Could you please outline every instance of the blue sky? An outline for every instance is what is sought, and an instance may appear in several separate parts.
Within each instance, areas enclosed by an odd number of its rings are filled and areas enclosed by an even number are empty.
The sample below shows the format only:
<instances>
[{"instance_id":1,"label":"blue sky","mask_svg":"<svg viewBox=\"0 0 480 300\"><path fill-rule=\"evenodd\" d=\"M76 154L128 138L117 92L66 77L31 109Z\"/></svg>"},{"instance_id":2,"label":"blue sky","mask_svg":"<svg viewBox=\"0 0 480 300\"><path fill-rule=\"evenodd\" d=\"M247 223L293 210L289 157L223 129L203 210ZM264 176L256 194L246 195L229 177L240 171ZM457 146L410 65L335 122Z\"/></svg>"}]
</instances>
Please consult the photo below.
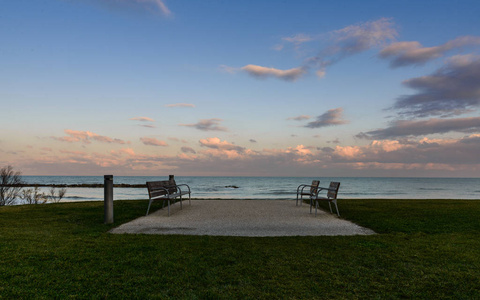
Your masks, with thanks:
<instances>
[{"instance_id":1,"label":"blue sky","mask_svg":"<svg viewBox=\"0 0 480 300\"><path fill-rule=\"evenodd\" d=\"M156 175L327 176L479 176L480 124L480 4L476 1L253 1L70 0L20 1L6 0L1 2L0 19L0 127L0 165L10 164L27 175Z\"/></svg>"}]
</instances>

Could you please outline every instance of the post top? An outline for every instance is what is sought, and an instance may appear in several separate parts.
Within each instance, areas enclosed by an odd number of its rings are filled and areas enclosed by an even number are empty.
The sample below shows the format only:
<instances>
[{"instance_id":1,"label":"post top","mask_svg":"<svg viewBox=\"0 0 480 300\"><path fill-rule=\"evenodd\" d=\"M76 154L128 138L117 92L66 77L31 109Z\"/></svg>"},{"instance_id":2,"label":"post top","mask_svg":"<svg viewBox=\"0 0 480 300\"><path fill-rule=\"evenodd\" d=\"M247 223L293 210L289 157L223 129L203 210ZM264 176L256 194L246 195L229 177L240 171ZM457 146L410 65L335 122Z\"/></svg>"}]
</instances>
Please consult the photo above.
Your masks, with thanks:
<instances>
[{"instance_id":1,"label":"post top","mask_svg":"<svg viewBox=\"0 0 480 300\"><path fill-rule=\"evenodd\" d=\"M104 175L104 179L112 179L113 181L113 175Z\"/></svg>"}]
</instances>

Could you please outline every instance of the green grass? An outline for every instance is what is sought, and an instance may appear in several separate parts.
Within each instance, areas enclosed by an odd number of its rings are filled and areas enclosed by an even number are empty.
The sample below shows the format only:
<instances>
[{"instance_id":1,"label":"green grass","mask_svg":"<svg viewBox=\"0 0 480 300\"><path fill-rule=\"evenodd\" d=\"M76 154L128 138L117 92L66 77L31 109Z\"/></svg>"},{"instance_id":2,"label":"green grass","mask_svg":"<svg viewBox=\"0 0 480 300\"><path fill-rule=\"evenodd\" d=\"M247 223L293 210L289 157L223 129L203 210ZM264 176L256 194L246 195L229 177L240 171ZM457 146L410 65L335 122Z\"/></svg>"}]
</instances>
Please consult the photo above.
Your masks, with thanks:
<instances>
[{"instance_id":1,"label":"green grass","mask_svg":"<svg viewBox=\"0 0 480 300\"><path fill-rule=\"evenodd\" d=\"M342 217L375 230L378 235L345 237L281 237L259 238L192 236L112 235L107 230L145 214L147 201L115 201L115 225L103 225L103 203L96 202L0 207L0 298L86 298L90 299L109 298L166 298L211 299L252 298L275 299L293 298L346 299L423 299L480 299L480 201L442 200L338 200Z\"/></svg>"}]
</instances>

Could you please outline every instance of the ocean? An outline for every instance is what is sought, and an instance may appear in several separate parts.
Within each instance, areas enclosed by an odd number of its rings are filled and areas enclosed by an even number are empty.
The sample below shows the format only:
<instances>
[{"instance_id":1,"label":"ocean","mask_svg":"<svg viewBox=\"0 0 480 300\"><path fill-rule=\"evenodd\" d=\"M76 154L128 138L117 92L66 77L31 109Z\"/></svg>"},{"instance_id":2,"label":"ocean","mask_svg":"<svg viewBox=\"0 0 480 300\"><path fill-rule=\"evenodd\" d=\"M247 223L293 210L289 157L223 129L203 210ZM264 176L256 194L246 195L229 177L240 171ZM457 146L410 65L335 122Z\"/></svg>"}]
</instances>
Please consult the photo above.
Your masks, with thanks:
<instances>
[{"instance_id":1,"label":"ocean","mask_svg":"<svg viewBox=\"0 0 480 300\"><path fill-rule=\"evenodd\" d=\"M211 177L175 176L177 184L188 184L192 192L192 198L209 199L259 199L263 200L276 199L295 199L297 186L301 184L309 184L314 180L320 180L320 187L328 187L330 181L337 181L341 182L338 199L367 199L371 198L394 199L480 199L480 178L431 178L345 177L336 178L292 177ZM104 180L103 176L22 176L24 181L31 184L103 184ZM61 202L84 201L103 201L104 193L103 188L76 187L67 187L67 193ZM147 188L114 188L114 200L137 199L148 199ZM114 184L144 184L148 181L167 180L168 176L155 177L139 176L114 176L113 180ZM45 191L49 188L43 187L40 189Z\"/></svg>"}]
</instances>

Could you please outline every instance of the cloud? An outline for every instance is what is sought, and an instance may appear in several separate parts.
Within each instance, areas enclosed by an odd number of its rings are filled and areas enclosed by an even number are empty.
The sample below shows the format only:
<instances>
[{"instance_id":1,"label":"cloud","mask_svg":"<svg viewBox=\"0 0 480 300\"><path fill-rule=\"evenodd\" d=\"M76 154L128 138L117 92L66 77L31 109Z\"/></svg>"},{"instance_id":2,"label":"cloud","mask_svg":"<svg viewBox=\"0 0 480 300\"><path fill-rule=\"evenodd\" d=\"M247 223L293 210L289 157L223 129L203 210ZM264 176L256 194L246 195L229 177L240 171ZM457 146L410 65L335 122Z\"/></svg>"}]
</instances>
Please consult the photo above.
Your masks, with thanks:
<instances>
[{"instance_id":1,"label":"cloud","mask_svg":"<svg viewBox=\"0 0 480 300\"><path fill-rule=\"evenodd\" d=\"M248 140L252 143L256 143L258 142L254 139L253 139Z\"/></svg>"},{"instance_id":2,"label":"cloud","mask_svg":"<svg viewBox=\"0 0 480 300\"><path fill-rule=\"evenodd\" d=\"M329 110L325 113L317 117L316 121L309 122L308 124L303 127L312 128L317 128L329 126L339 125L348 123L347 121L342 119L343 112L343 108L335 108L337 109L333 109Z\"/></svg>"},{"instance_id":3,"label":"cloud","mask_svg":"<svg viewBox=\"0 0 480 300\"><path fill-rule=\"evenodd\" d=\"M193 148L185 146L183 146L182 148L181 146L181 151L184 153L189 153L196 154L196 152Z\"/></svg>"},{"instance_id":4,"label":"cloud","mask_svg":"<svg viewBox=\"0 0 480 300\"><path fill-rule=\"evenodd\" d=\"M287 81L295 81L306 73L306 69L302 67L294 68L287 70L283 70L272 68L265 67L249 64L240 69L244 71L248 73L248 74L257 78L267 78L272 77L280 79Z\"/></svg>"},{"instance_id":5,"label":"cloud","mask_svg":"<svg viewBox=\"0 0 480 300\"><path fill-rule=\"evenodd\" d=\"M398 98L392 108L399 110L400 114L413 117L423 117L439 115L443 117L465 113L480 105L480 56L470 55L457 55L447 60L446 65L430 75L410 79L403 82L404 85L418 92L415 94L402 96Z\"/></svg>"},{"instance_id":6,"label":"cloud","mask_svg":"<svg viewBox=\"0 0 480 300\"><path fill-rule=\"evenodd\" d=\"M155 125L147 124L143 124L138 126L149 128L156 128L156 126Z\"/></svg>"},{"instance_id":7,"label":"cloud","mask_svg":"<svg viewBox=\"0 0 480 300\"><path fill-rule=\"evenodd\" d=\"M329 33L331 44L320 51L318 55L307 60L306 64L311 67L317 69L317 76L321 77L325 76L326 71L326 67L336 63L345 58L382 45L390 40L396 40L397 32L393 27L393 22L387 18L382 18L375 21L366 22L355 25L348 26L342 29L336 30Z\"/></svg>"},{"instance_id":8,"label":"cloud","mask_svg":"<svg viewBox=\"0 0 480 300\"><path fill-rule=\"evenodd\" d=\"M242 152L246 149L245 148L225 141L222 142L219 138L215 137L212 138L202 139L199 142L202 147L206 147L214 149L227 150L233 150L238 152Z\"/></svg>"},{"instance_id":9,"label":"cloud","mask_svg":"<svg viewBox=\"0 0 480 300\"><path fill-rule=\"evenodd\" d=\"M386 59L391 59L390 64L392 68L400 67L410 65L422 65L431 60L440 57L445 54L446 51L473 45L480 45L480 37L470 36L462 36L464 37L459 37L440 46L428 47L423 47L418 41L402 42L393 43L386 47L379 53L379 57Z\"/></svg>"},{"instance_id":10,"label":"cloud","mask_svg":"<svg viewBox=\"0 0 480 300\"><path fill-rule=\"evenodd\" d=\"M436 164L438 169L447 169L456 170L460 169L456 165L472 164L472 166L480 166L478 156L480 149L480 134L475 134L459 139L432 139L424 138L418 141L408 141L386 140L380 141L374 140L371 144L364 146L345 146L347 147L336 146L334 151L331 155L332 160L338 162L355 162L359 167L366 168L372 164L385 168L389 165L393 165L397 164L397 167L425 169L432 168Z\"/></svg>"},{"instance_id":11,"label":"cloud","mask_svg":"<svg viewBox=\"0 0 480 300\"><path fill-rule=\"evenodd\" d=\"M151 118L147 117L136 117L129 119L131 120L143 122L154 122L155 120Z\"/></svg>"},{"instance_id":12,"label":"cloud","mask_svg":"<svg viewBox=\"0 0 480 300\"><path fill-rule=\"evenodd\" d=\"M356 137L361 138L365 138L379 140L412 136L423 136L431 134L441 134L449 132L480 132L480 117L472 117L470 118L442 119L435 118L424 121L401 120L393 122L391 126L383 129L380 129L358 134Z\"/></svg>"},{"instance_id":13,"label":"cloud","mask_svg":"<svg viewBox=\"0 0 480 300\"><path fill-rule=\"evenodd\" d=\"M103 136L87 131L76 131L67 129L65 132L68 136L62 137L52 137L53 139L64 142L82 142L86 144L90 144L92 140L105 143L126 144L130 144L130 142L119 139L107 137L108 136Z\"/></svg>"},{"instance_id":14,"label":"cloud","mask_svg":"<svg viewBox=\"0 0 480 300\"><path fill-rule=\"evenodd\" d=\"M288 81L296 81L307 73L310 69L314 69L317 77L321 78L325 77L327 67L347 57L370 49L385 44L387 41L395 39L397 32L393 27L392 19L382 18L375 21L366 22L356 25L352 25L326 34L313 36L304 34L297 34L290 37L282 37L282 43L293 43L296 50L302 44L323 38L327 40L327 46L320 50L318 55L308 58L298 67L286 70L249 64L239 69L254 77L262 79L271 77ZM220 68L225 72L234 73L237 69L223 65ZM283 44L274 45L273 49L279 51L285 48Z\"/></svg>"},{"instance_id":15,"label":"cloud","mask_svg":"<svg viewBox=\"0 0 480 300\"><path fill-rule=\"evenodd\" d=\"M177 103L175 104L169 104L164 106L167 107L171 108L175 107L192 107L192 108L196 106L194 104L184 103Z\"/></svg>"},{"instance_id":16,"label":"cloud","mask_svg":"<svg viewBox=\"0 0 480 300\"><path fill-rule=\"evenodd\" d=\"M287 120L291 120L300 121L307 120L311 118L311 116L307 115L299 115L301 116L287 118Z\"/></svg>"},{"instance_id":17,"label":"cloud","mask_svg":"<svg viewBox=\"0 0 480 300\"><path fill-rule=\"evenodd\" d=\"M193 124L179 124L179 126L193 127L199 130L206 131L228 131L227 128L219 126L221 121L223 121L222 119L214 118L210 119L203 119L198 122L199 123Z\"/></svg>"},{"instance_id":18,"label":"cloud","mask_svg":"<svg viewBox=\"0 0 480 300\"><path fill-rule=\"evenodd\" d=\"M194 153L190 147L184 147L179 155L150 155L140 154L129 147L105 153L89 152L60 151L60 155L44 154L37 158L26 159L22 156L17 163L30 173L91 175L108 173L138 175L151 175L158 174L159 170L166 172L181 170L187 176L203 175L220 176L292 176L292 174L302 174L306 176L319 176L319 172L327 172L323 176L333 176L360 175L383 176L420 174L432 176L472 176L480 171L480 134L473 134L459 139L435 139L423 138L417 141L409 140L376 140L365 146L352 146L316 147L300 145L278 149L266 149L256 151L216 138L201 139L199 142L203 149Z\"/></svg>"},{"instance_id":19,"label":"cloud","mask_svg":"<svg viewBox=\"0 0 480 300\"><path fill-rule=\"evenodd\" d=\"M158 140L154 138L151 138L141 137L140 140L144 145L156 146L160 146L165 147L169 145L164 141Z\"/></svg>"},{"instance_id":20,"label":"cloud","mask_svg":"<svg viewBox=\"0 0 480 300\"><path fill-rule=\"evenodd\" d=\"M155 14L159 13L167 17L172 16L172 13L163 0L103 0L98 2L106 5L107 8L116 9L124 7L125 9L129 8L134 9L142 9L150 12ZM89 1L96 4L98 1Z\"/></svg>"},{"instance_id":21,"label":"cloud","mask_svg":"<svg viewBox=\"0 0 480 300\"><path fill-rule=\"evenodd\" d=\"M220 72L232 74L235 74L238 70L238 68L231 67L226 65L220 65L219 68Z\"/></svg>"},{"instance_id":22,"label":"cloud","mask_svg":"<svg viewBox=\"0 0 480 300\"><path fill-rule=\"evenodd\" d=\"M296 45L299 45L306 42L312 41L313 39L314 38L309 35L300 33L301 34L297 34L291 37L283 37L282 40L288 42L292 43Z\"/></svg>"}]
</instances>

